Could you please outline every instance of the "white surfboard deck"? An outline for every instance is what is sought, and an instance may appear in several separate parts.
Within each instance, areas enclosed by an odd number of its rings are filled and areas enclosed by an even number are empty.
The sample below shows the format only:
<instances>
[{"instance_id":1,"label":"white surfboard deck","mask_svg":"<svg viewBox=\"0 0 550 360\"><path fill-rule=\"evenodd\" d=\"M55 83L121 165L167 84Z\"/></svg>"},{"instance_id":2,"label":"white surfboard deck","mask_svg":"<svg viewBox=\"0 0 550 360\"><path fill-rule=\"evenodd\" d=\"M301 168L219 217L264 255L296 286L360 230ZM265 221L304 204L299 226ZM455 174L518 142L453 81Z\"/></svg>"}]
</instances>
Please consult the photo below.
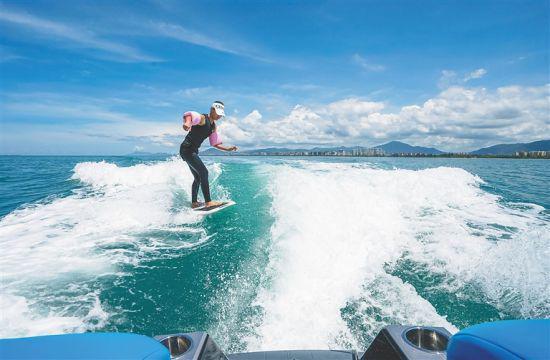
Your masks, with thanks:
<instances>
[{"instance_id":1,"label":"white surfboard deck","mask_svg":"<svg viewBox=\"0 0 550 360\"><path fill-rule=\"evenodd\" d=\"M194 212L201 215L205 215L214 213L219 211L228 207L237 204L233 201L229 200L230 201L225 201L224 200L223 205L212 207L207 207L205 206L193 209Z\"/></svg>"}]
</instances>

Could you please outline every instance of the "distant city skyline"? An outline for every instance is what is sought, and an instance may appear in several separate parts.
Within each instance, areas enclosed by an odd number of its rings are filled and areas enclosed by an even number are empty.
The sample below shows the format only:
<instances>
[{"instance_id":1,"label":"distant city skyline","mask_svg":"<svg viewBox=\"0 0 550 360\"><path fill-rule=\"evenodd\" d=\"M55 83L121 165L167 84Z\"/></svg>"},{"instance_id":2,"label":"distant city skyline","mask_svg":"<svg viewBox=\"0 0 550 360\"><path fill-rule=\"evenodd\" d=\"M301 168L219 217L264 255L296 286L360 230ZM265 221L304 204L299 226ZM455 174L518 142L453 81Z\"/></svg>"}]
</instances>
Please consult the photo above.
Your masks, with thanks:
<instances>
[{"instance_id":1,"label":"distant city skyline","mask_svg":"<svg viewBox=\"0 0 550 360\"><path fill-rule=\"evenodd\" d=\"M31 0L0 2L0 154L126 154L132 151L173 152L182 140L181 115L186 109L207 112L212 100L224 100L228 115L218 126L224 142L244 149L261 147L372 146L393 140L450 151L468 151L500 143L528 142L550 138L550 85L549 34L550 4L546 1L415 2L405 1L331 1L282 3L245 1L208 3L167 0L74 2Z\"/></svg>"}]
</instances>

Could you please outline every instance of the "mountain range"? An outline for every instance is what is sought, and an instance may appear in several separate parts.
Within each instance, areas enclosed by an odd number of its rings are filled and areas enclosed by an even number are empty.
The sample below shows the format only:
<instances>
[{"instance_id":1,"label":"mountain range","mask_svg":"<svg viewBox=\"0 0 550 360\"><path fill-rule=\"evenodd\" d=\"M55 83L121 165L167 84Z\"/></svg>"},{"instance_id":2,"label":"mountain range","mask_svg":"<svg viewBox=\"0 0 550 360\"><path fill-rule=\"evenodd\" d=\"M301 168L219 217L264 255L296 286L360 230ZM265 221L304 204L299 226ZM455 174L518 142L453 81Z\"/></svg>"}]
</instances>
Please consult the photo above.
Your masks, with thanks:
<instances>
[{"instance_id":1,"label":"mountain range","mask_svg":"<svg viewBox=\"0 0 550 360\"><path fill-rule=\"evenodd\" d=\"M302 152L306 151L311 152L349 151L365 149L370 149L366 147L357 146L351 147L340 146L336 147L316 147L307 149L303 148L300 149L280 148L275 147L241 151L240 154L250 154L263 153L267 154L291 152ZM412 153L433 154L435 155L444 153L444 152L434 148L428 147L414 146L398 141L392 141L374 148L382 149L386 154L403 153ZM227 154L213 148L211 148L201 151L201 154L208 155L222 155Z\"/></svg>"},{"instance_id":2,"label":"mountain range","mask_svg":"<svg viewBox=\"0 0 550 360\"><path fill-rule=\"evenodd\" d=\"M541 151L550 151L550 140L542 140L529 143L504 144L500 144L484 148L479 149L471 152L471 154L476 155L512 155L518 152Z\"/></svg>"},{"instance_id":3,"label":"mountain range","mask_svg":"<svg viewBox=\"0 0 550 360\"><path fill-rule=\"evenodd\" d=\"M444 153L443 151L430 147L413 146L402 142L396 141L392 141L385 144L375 147L382 149L386 154L403 153L418 153L425 154L436 155Z\"/></svg>"},{"instance_id":4,"label":"mountain range","mask_svg":"<svg viewBox=\"0 0 550 360\"><path fill-rule=\"evenodd\" d=\"M550 151L550 140L543 140L527 143L505 144L500 144L468 152L472 155L515 155L516 152L531 151ZM402 153L413 154L418 154L437 155L447 153L438 149L431 147L414 146L398 141L393 141L374 147L382 150L387 154L398 154ZM303 148L301 149L281 148L275 147L240 151L240 154L245 155L257 154L262 153L267 154L293 152L302 152L306 151L311 152L346 151L350 151L369 148L359 146L351 147L338 146L340 147L316 147L308 149ZM229 155L229 153L222 152L214 148L210 148L200 152L204 155Z\"/></svg>"}]
</instances>

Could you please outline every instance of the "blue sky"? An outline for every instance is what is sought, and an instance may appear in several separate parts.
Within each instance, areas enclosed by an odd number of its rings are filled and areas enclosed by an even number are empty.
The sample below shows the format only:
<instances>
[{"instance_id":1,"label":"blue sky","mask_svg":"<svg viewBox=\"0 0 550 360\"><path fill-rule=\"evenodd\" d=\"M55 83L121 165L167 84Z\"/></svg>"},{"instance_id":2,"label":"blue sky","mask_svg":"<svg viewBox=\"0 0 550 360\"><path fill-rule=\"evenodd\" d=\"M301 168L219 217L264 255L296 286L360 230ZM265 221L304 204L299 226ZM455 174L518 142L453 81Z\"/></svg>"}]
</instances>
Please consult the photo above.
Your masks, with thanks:
<instances>
[{"instance_id":1,"label":"blue sky","mask_svg":"<svg viewBox=\"0 0 550 360\"><path fill-rule=\"evenodd\" d=\"M549 41L550 8L549 1L197 1L153 0L146 1L0 1L1 154L123 154L138 150L176 152L183 135L180 115L187 110L206 112L213 100L224 100L228 116L219 125L225 143L248 148L274 146L356 145L373 146L393 139L453 151L468 150L501 142L532 141L550 137L550 82Z\"/></svg>"}]
</instances>

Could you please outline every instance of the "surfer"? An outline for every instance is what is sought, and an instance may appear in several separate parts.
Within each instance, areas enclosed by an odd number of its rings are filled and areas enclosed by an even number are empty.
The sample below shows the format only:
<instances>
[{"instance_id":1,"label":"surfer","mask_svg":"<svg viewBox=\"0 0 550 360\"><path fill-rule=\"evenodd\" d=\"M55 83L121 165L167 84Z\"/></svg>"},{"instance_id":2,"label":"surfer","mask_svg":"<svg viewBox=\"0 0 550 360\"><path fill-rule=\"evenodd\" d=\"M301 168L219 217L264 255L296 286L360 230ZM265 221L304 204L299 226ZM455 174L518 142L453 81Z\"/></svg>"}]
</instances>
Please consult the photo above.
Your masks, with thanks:
<instances>
[{"instance_id":1,"label":"surfer","mask_svg":"<svg viewBox=\"0 0 550 360\"><path fill-rule=\"evenodd\" d=\"M222 146L222 141L217 130L216 121L225 116L223 101L215 101L211 106L209 114L203 114L193 111L188 111L183 114L183 130L189 131L180 147L180 156L188 165L193 175L194 179L192 186L192 208L197 208L202 206L209 207L222 205L223 203L211 200L209 187L208 174L207 169L198 155L199 148L204 140L208 137L211 146L223 151L237 151L237 146ZM205 203L198 202L198 193L199 185L201 187Z\"/></svg>"}]
</instances>

